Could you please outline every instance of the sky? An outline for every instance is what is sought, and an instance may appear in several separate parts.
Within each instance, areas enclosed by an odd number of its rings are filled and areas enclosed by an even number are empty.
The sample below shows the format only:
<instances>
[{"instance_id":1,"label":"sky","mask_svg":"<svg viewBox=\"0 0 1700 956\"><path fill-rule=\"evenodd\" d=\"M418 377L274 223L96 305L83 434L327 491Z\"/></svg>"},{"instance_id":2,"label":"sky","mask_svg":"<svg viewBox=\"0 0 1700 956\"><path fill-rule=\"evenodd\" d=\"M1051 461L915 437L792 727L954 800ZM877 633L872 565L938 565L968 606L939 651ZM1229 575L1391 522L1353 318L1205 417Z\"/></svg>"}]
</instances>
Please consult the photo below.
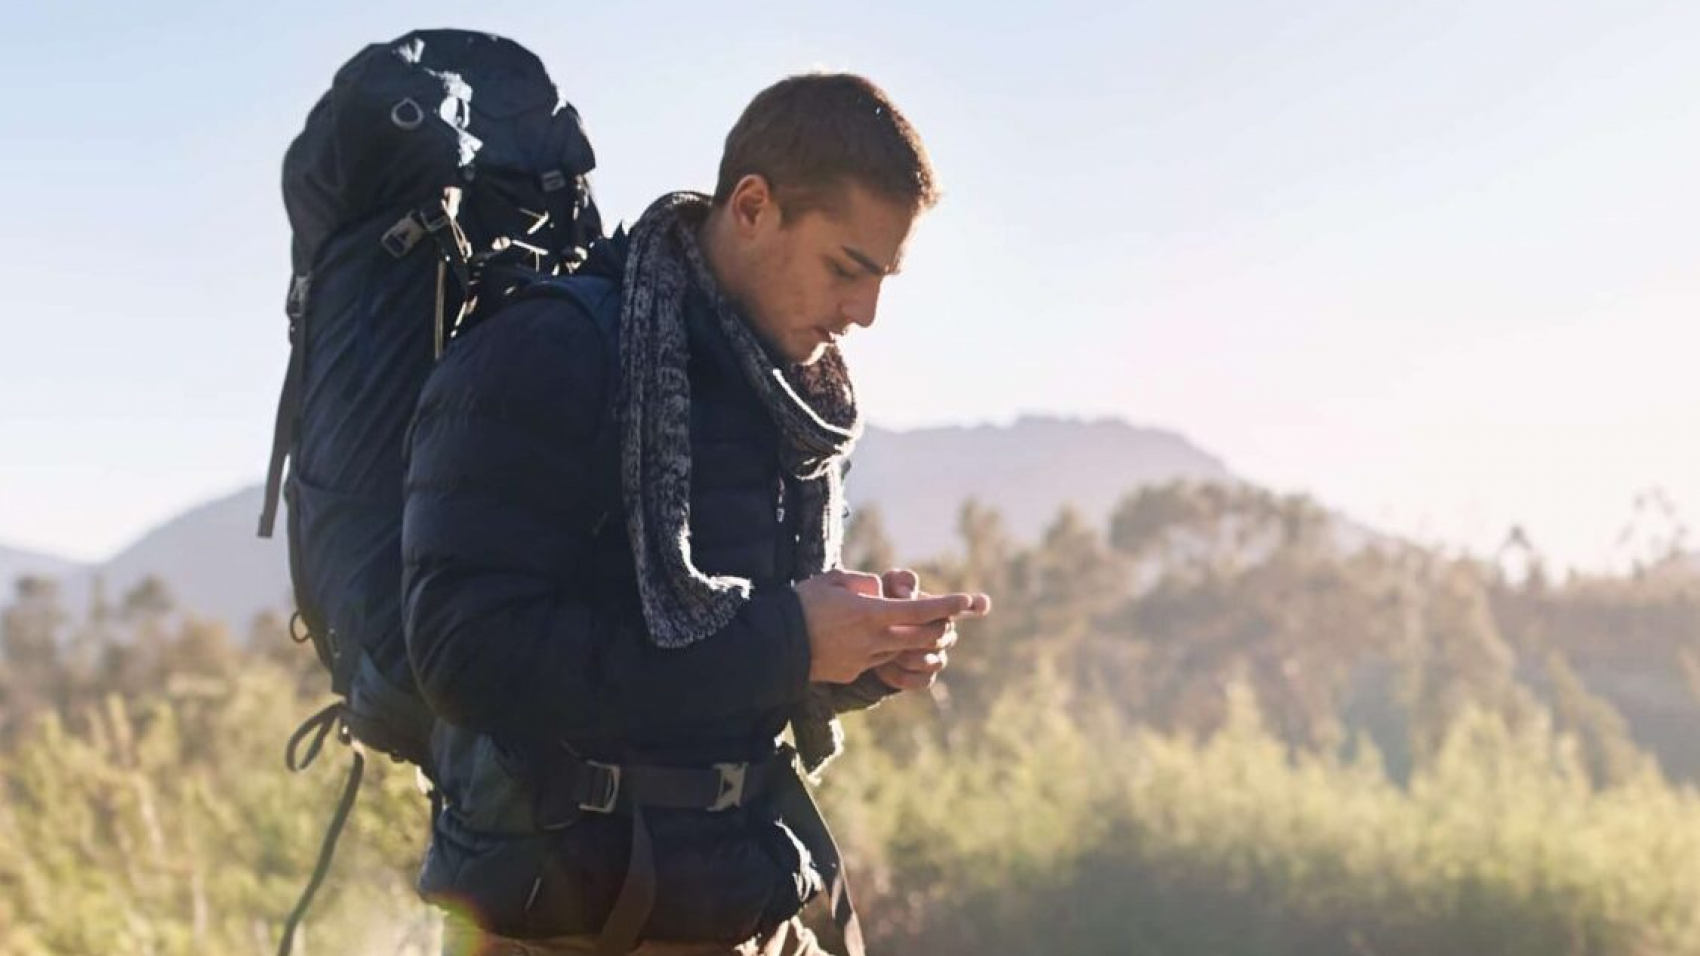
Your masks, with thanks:
<instances>
[{"instance_id":1,"label":"sky","mask_svg":"<svg viewBox=\"0 0 1700 956\"><path fill-rule=\"evenodd\" d=\"M0 234L0 543L98 561L186 507L260 480L284 361L288 231L279 193L281 155L337 67L362 46L422 26L458 26L502 33L534 49L584 117L601 161L593 183L606 219L629 219L670 188L710 188L723 135L752 94L781 76L818 67L863 72L885 88L924 136L946 196L915 232L903 274L887 284L878 321L845 344L867 419L887 428L1011 421L1025 414L1115 418L1178 430L1247 478L1284 491L1304 491L1370 525L1453 548L1493 549L1517 523L1558 566L1609 567L1636 494L1660 487L1690 516L1700 515L1700 70L1700 3L1623 0L1437 0L1399 4L1209 0L1162 3L609 3L592 5L302 2L243 6L161 0L147 4L7 4L11 44L0 70L8 95L0 160L8 214Z\"/></svg>"}]
</instances>

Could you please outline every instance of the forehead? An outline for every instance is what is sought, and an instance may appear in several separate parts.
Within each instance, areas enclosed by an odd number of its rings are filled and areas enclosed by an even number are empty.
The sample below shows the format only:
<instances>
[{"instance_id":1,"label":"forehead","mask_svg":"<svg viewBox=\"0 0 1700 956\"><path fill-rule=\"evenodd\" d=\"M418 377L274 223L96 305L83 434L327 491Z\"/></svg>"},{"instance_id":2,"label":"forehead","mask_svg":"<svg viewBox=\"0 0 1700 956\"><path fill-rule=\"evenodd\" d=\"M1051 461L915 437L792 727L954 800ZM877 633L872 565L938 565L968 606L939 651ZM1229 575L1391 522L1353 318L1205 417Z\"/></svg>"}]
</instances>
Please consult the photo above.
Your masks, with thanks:
<instances>
[{"instance_id":1,"label":"forehead","mask_svg":"<svg viewBox=\"0 0 1700 956\"><path fill-rule=\"evenodd\" d=\"M789 226L812 244L850 247L888 264L894 264L913 226L916 216L907 206L879 195L856 183L847 183L833 190L833 195L803 211Z\"/></svg>"}]
</instances>

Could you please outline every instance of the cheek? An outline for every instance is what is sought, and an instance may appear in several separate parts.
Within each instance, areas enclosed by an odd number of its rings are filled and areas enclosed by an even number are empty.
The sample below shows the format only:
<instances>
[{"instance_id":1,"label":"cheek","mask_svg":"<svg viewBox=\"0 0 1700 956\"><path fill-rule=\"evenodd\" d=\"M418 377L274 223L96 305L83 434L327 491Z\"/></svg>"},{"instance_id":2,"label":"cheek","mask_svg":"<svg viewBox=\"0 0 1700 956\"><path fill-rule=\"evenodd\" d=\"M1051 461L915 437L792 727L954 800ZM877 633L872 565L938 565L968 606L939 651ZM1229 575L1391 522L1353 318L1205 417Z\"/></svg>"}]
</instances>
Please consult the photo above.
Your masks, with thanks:
<instances>
[{"instance_id":1,"label":"cheek","mask_svg":"<svg viewBox=\"0 0 1700 956\"><path fill-rule=\"evenodd\" d=\"M771 330L786 312L787 262L782 256L770 255L758 263L752 271L752 281L746 291L746 302L762 325Z\"/></svg>"},{"instance_id":2,"label":"cheek","mask_svg":"<svg viewBox=\"0 0 1700 956\"><path fill-rule=\"evenodd\" d=\"M791 258L782 273L786 279L775 292L783 307L783 319L787 324L797 328L813 326L818 322L820 305L819 281L812 276L803 259Z\"/></svg>"},{"instance_id":3,"label":"cheek","mask_svg":"<svg viewBox=\"0 0 1700 956\"><path fill-rule=\"evenodd\" d=\"M765 322L773 334L784 335L799 333L833 320L836 309L834 302L835 292L817 257L784 248L768 260L763 271L766 281L761 284L761 297Z\"/></svg>"}]
</instances>

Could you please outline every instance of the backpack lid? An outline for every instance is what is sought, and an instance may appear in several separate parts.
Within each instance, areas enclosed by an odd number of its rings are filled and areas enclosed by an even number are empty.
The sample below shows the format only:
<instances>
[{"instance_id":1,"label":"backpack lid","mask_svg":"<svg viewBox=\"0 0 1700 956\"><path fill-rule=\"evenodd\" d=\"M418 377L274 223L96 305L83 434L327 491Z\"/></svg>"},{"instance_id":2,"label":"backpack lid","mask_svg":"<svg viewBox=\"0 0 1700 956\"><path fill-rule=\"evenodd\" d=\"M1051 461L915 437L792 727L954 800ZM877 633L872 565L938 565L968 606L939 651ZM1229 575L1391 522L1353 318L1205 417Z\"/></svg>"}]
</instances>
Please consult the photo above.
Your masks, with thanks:
<instances>
[{"instance_id":1,"label":"backpack lid","mask_svg":"<svg viewBox=\"0 0 1700 956\"><path fill-rule=\"evenodd\" d=\"M284 201L293 231L292 262L295 275L307 275L327 239L383 210L422 205L440 198L443 188L471 181L476 165L534 176L553 171L579 177L594 167L594 156L576 110L561 101L539 58L514 41L488 34L447 29L413 31L395 40L366 47L341 68L286 153L283 172Z\"/></svg>"},{"instance_id":2,"label":"backpack lid","mask_svg":"<svg viewBox=\"0 0 1700 956\"><path fill-rule=\"evenodd\" d=\"M580 176L594 168L594 157L577 111L563 101L540 59L522 45L497 35L457 30L419 30L393 41L401 56L423 69L459 77L471 86L469 131L480 142L476 158L479 167L496 167L528 173L561 170Z\"/></svg>"}]
</instances>

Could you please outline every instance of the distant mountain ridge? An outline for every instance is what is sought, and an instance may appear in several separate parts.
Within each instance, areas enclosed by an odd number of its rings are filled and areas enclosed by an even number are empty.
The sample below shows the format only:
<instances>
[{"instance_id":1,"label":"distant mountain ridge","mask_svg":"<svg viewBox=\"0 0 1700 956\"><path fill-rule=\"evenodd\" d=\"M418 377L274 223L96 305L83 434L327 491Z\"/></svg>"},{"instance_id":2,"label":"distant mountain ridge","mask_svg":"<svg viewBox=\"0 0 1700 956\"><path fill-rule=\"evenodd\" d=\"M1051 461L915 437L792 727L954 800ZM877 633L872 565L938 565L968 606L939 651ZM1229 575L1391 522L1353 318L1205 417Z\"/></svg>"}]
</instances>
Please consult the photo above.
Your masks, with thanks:
<instances>
[{"instance_id":1,"label":"distant mountain ridge","mask_svg":"<svg viewBox=\"0 0 1700 956\"><path fill-rule=\"evenodd\" d=\"M1236 481L1224 463L1175 432L1135 426L1116 419L1078 419L1031 415L1007 425L948 426L899 431L869 427L855 453L846 489L853 509L876 504L899 557L907 562L939 554L955 546L957 514L963 501L971 496L998 510L1015 538L1034 540L1064 504L1071 504L1100 527L1119 498L1140 486L1176 479ZM281 520L276 538L261 541L254 533L262 492L257 484L191 508L156 527L105 563L87 565L20 550L0 548L0 585L9 599L12 579L21 574L43 574L60 579L64 606L75 615L84 611L97 576L107 597L115 599L151 573L164 580L182 607L198 615L224 620L239 636L256 613L290 607L287 559Z\"/></svg>"},{"instance_id":2,"label":"distant mountain ridge","mask_svg":"<svg viewBox=\"0 0 1700 956\"><path fill-rule=\"evenodd\" d=\"M1018 539L1035 540L1064 504L1074 505L1091 523L1101 526L1116 503L1136 487L1179 479L1222 481L1238 480L1218 457L1202 450L1176 432L1133 425L1117 418L1079 419L1029 415L1009 425L946 426L902 431L869 428L854 454L847 489L852 508L876 503L899 556L908 561L938 555L955 545L958 512L962 501L972 496L1000 512L1009 531Z\"/></svg>"},{"instance_id":3,"label":"distant mountain ridge","mask_svg":"<svg viewBox=\"0 0 1700 956\"><path fill-rule=\"evenodd\" d=\"M290 608L287 556L281 528L276 538L265 541L254 536L262 489L257 484L193 507L156 526L104 563L82 563L0 547L0 604L10 599L15 580L27 574L56 579L59 585L61 606L77 617L87 611L97 583L106 599L114 601L150 575L163 580L181 608L200 617L222 620L241 636L256 613ZM33 560L17 561L11 556L23 554Z\"/></svg>"},{"instance_id":4,"label":"distant mountain ridge","mask_svg":"<svg viewBox=\"0 0 1700 956\"><path fill-rule=\"evenodd\" d=\"M80 562L34 551L0 545L0 583L6 586L6 595L10 594L10 583L21 577L34 576L62 579L83 571L87 566Z\"/></svg>"}]
</instances>

